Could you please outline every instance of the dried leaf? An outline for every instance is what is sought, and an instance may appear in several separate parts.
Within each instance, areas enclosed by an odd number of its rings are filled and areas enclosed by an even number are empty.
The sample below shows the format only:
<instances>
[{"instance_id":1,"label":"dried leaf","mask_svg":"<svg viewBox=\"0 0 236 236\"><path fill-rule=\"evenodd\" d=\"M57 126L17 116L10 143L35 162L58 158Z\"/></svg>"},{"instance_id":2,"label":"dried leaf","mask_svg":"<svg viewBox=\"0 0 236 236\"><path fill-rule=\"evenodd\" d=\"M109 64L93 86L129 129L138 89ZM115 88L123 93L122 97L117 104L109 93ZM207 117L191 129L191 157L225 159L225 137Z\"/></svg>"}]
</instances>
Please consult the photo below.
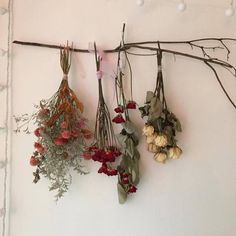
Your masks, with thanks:
<instances>
[{"instance_id":1,"label":"dried leaf","mask_svg":"<svg viewBox=\"0 0 236 236\"><path fill-rule=\"evenodd\" d=\"M149 105L146 105L142 107L139 107L139 109L141 113L141 114L142 119L144 116L148 116L149 115L149 111L150 107Z\"/></svg>"},{"instance_id":2,"label":"dried leaf","mask_svg":"<svg viewBox=\"0 0 236 236\"><path fill-rule=\"evenodd\" d=\"M180 121L177 119L177 121L175 123L175 128L178 132L182 132L182 129Z\"/></svg>"},{"instance_id":3,"label":"dried leaf","mask_svg":"<svg viewBox=\"0 0 236 236\"><path fill-rule=\"evenodd\" d=\"M78 108L81 112L82 114L84 110L84 106L83 103L81 103L77 98L77 106Z\"/></svg>"},{"instance_id":4,"label":"dried leaf","mask_svg":"<svg viewBox=\"0 0 236 236\"><path fill-rule=\"evenodd\" d=\"M118 196L119 202L120 204L124 204L125 203L127 198L127 194L122 186L122 184L121 186L118 182L117 186Z\"/></svg>"},{"instance_id":5,"label":"dried leaf","mask_svg":"<svg viewBox=\"0 0 236 236\"><path fill-rule=\"evenodd\" d=\"M79 100L75 94L73 90L70 90L71 94L72 94L72 98L73 98L78 108L81 112L82 114L84 110L84 106Z\"/></svg>"},{"instance_id":6,"label":"dried leaf","mask_svg":"<svg viewBox=\"0 0 236 236\"><path fill-rule=\"evenodd\" d=\"M162 104L160 100L156 97L153 97L151 100L150 105L149 114L151 114L151 116L157 118L161 115L162 111Z\"/></svg>"},{"instance_id":7,"label":"dried leaf","mask_svg":"<svg viewBox=\"0 0 236 236\"><path fill-rule=\"evenodd\" d=\"M136 131L136 129L133 123L129 121L125 121L127 122L122 123L123 128L125 129L127 133L132 134Z\"/></svg>"},{"instance_id":8,"label":"dried leaf","mask_svg":"<svg viewBox=\"0 0 236 236\"><path fill-rule=\"evenodd\" d=\"M154 97L154 93L151 91L147 91L146 98L146 103L148 103L152 101L150 100Z\"/></svg>"},{"instance_id":9,"label":"dried leaf","mask_svg":"<svg viewBox=\"0 0 236 236\"><path fill-rule=\"evenodd\" d=\"M131 158L134 156L135 149L133 140L131 138L127 138L126 142L125 140L126 146L126 148L125 148L128 154Z\"/></svg>"},{"instance_id":10,"label":"dried leaf","mask_svg":"<svg viewBox=\"0 0 236 236\"><path fill-rule=\"evenodd\" d=\"M120 145L124 148L126 147L126 143L127 137L126 135L118 134L117 133L116 137Z\"/></svg>"},{"instance_id":11,"label":"dried leaf","mask_svg":"<svg viewBox=\"0 0 236 236\"><path fill-rule=\"evenodd\" d=\"M135 135L134 133L130 135L130 137L132 140L134 144L134 146L137 146L139 144L139 140L137 136L138 135Z\"/></svg>"}]
</instances>

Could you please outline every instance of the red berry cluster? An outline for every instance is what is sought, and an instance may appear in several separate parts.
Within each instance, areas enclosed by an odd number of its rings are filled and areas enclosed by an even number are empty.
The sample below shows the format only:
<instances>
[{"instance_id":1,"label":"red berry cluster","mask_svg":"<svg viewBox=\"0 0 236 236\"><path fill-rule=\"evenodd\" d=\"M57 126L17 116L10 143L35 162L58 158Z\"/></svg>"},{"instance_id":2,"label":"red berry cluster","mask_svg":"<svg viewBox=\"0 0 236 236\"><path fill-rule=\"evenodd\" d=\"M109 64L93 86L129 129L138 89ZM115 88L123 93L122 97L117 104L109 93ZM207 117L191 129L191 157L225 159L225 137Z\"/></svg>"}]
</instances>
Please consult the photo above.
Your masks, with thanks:
<instances>
[{"instance_id":1,"label":"red berry cluster","mask_svg":"<svg viewBox=\"0 0 236 236\"><path fill-rule=\"evenodd\" d=\"M134 101L129 101L126 106L127 109L136 109L136 102Z\"/></svg>"},{"instance_id":2,"label":"red berry cluster","mask_svg":"<svg viewBox=\"0 0 236 236\"><path fill-rule=\"evenodd\" d=\"M115 159L121 155L121 152L115 147L110 147L106 150L100 149L99 148L95 146L92 146L88 148L88 152L87 150L83 155L84 159L89 160L87 159L92 159L93 161L97 161L102 163L102 166L99 168L98 173L103 173L108 175L109 176L117 175L117 170L114 169L110 167L108 167L107 163L111 163L115 161Z\"/></svg>"},{"instance_id":3,"label":"red berry cluster","mask_svg":"<svg viewBox=\"0 0 236 236\"><path fill-rule=\"evenodd\" d=\"M123 111L124 113L125 108L122 106L121 105L117 106L114 110L114 111L119 114L113 118L112 121L113 122L118 124L126 122L125 121L125 120L122 115ZM136 102L134 101L129 101L126 106L126 109L136 109Z\"/></svg>"},{"instance_id":4,"label":"red berry cluster","mask_svg":"<svg viewBox=\"0 0 236 236\"><path fill-rule=\"evenodd\" d=\"M130 179L130 174L125 172L121 172L120 174L119 172L120 179L120 183L124 188L126 192L126 193L130 194L128 193L135 193L137 189L131 182Z\"/></svg>"},{"instance_id":5,"label":"red berry cluster","mask_svg":"<svg viewBox=\"0 0 236 236\"><path fill-rule=\"evenodd\" d=\"M119 114L113 118L112 121L113 122L118 124L126 122L125 121L125 120L121 114Z\"/></svg>"},{"instance_id":6,"label":"red berry cluster","mask_svg":"<svg viewBox=\"0 0 236 236\"><path fill-rule=\"evenodd\" d=\"M117 175L117 170L112 168L109 168L106 163L103 163L101 167L99 168L98 173L103 173L109 176L112 176Z\"/></svg>"}]
</instances>

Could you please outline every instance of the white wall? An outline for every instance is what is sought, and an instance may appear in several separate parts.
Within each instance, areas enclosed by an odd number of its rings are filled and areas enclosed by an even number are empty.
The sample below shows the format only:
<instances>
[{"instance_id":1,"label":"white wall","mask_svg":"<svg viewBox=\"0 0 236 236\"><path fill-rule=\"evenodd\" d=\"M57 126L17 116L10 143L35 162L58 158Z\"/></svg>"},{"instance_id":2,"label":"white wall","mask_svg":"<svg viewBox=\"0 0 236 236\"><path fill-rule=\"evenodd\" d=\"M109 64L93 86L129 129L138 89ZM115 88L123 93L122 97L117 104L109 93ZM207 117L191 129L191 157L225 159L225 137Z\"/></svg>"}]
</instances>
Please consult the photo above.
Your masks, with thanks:
<instances>
[{"instance_id":1,"label":"white wall","mask_svg":"<svg viewBox=\"0 0 236 236\"><path fill-rule=\"evenodd\" d=\"M11 145L10 141L11 133L11 83L10 85L11 77L11 68L10 70L11 62L10 50L11 46L10 38L11 34L11 13L4 12L7 14L0 15L0 235L4 236L8 233L9 213L9 187L10 167ZM10 2L8 0L2 0L0 3L0 7L8 10Z\"/></svg>"},{"instance_id":2,"label":"white wall","mask_svg":"<svg viewBox=\"0 0 236 236\"><path fill-rule=\"evenodd\" d=\"M138 192L131 197L125 205L118 205L116 189L117 179L96 174L98 163L86 163L92 174L85 176L74 175L73 182L67 195L56 205L53 200L53 194L48 192L48 182L44 178L36 185L32 184L32 168L27 164L33 148L33 136L13 135L11 168L12 172L11 195L10 236L62 236L66 235L103 236L113 235L120 236L232 236L236 235L235 221L236 217L236 161L235 154L236 112L223 95L211 71L203 64L193 60L177 57L175 61L173 56L165 55L164 68L167 96L171 109L182 120L183 132L179 137L179 142L184 151L182 158L163 165L156 163L146 150L143 136L139 148L142 155L140 166L141 170L141 181L138 187ZM183 13L178 12L175 5L178 1L164 0L146 0L146 5L142 8L137 7L134 0L68 0L43 0L39 1L27 0L14 0L13 5L13 38L17 40L34 41L48 43L63 44L66 40L73 41L77 47L88 48L88 42L95 40L100 47L112 48L118 45L120 38L122 23L127 22L127 41L160 40L179 40L203 37L236 37L235 25L236 16L227 19L224 15L224 8L229 1L215 0L203 1L188 0L189 5L187 11ZM12 59L13 115L32 111L34 105L42 98L48 98L55 92L61 79L61 73L59 65L59 52L55 50L14 45ZM76 90L80 99L84 102L86 114L93 126L97 101L97 82L95 76L95 64L93 55L77 54L73 56L73 65L70 79L72 87ZM134 97L139 104L143 103L146 91L154 88L156 68L155 58L131 57L134 74ZM222 69L218 68L222 78L236 102L235 79ZM109 106L113 108L114 98L113 81L107 78L104 83ZM137 125L142 129L143 123L138 112L131 113ZM236 64L236 43L229 43L232 49L231 62ZM115 64L115 55L110 55L108 59L111 65Z\"/></svg>"}]
</instances>

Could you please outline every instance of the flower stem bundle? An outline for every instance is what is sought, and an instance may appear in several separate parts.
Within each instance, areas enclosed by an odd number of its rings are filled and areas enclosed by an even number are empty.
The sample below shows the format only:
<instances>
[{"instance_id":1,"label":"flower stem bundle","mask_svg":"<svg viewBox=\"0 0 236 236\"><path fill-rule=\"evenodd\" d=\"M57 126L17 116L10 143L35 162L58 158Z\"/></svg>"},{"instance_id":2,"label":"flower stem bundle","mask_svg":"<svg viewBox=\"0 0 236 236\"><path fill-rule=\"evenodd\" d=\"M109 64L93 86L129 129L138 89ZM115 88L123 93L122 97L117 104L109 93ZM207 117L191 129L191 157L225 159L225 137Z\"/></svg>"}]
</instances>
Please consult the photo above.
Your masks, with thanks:
<instances>
[{"instance_id":1,"label":"flower stem bundle","mask_svg":"<svg viewBox=\"0 0 236 236\"><path fill-rule=\"evenodd\" d=\"M90 146L85 154L88 158L92 158L93 161L98 161L103 165L99 168L98 173L105 174L111 176L117 175L117 170L113 167L112 163L115 162L116 158L120 156L120 152L116 145L116 140L115 138L109 111L104 98L102 84L102 78L103 74L100 68L102 57L97 53L96 44L94 44L95 52L96 68L97 72L98 86L99 95L97 111L96 116L96 120L94 136L95 142L92 146Z\"/></svg>"},{"instance_id":2,"label":"flower stem bundle","mask_svg":"<svg viewBox=\"0 0 236 236\"><path fill-rule=\"evenodd\" d=\"M122 125L122 131L116 136L122 148L122 152L120 164L117 166L118 174L118 181L117 186L119 201L121 204L125 202L128 194L136 192L137 188L136 187L139 182L139 163L140 155L137 149L137 146L139 142L136 134L136 130L135 126L131 120L130 121L129 110L136 109L136 102L132 100L133 101L127 101L126 96L124 90L124 74L121 67L121 56L119 52L118 56L117 71L117 75L115 79L115 88L116 92L117 106L114 110L117 114L113 120L113 122L118 123ZM130 71L131 70L130 63L128 63ZM125 55L126 60L128 60L126 53Z\"/></svg>"},{"instance_id":3,"label":"flower stem bundle","mask_svg":"<svg viewBox=\"0 0 236 236\"><path fill-rule=\"evenodd\" d=\"M36 106L37 110L33 115L27 117L25 116L16 118L17 127L16 131L20 131L21 128L27 126L24 131L28 133L29 132L28 127L30 121L34 121L38 128L33 132L37 138L37 142L34 145L35 150L30 160L30 165L38 167L34 173L34 183L37 183L42 175L49 179L51 183L50 190L57 190L56 199L57 201L68 189L71 179L69 169L72 168L82 175L87 173L81 163L82 156L87 147L86 140L92 138L92 133L87 127L86 123L87 121L82 115L84 107L68 84L68 75L71 64L71 53L68 45L60 51L60 63L64 75L58 90L49 100L41 100L39 106Z\"/></svg>"},{"instance_id":4,"label":"flower stem bundle","mask_svg":"<svg viewBox=\"0 0 236 236\"><path fill-rule=\"evenodd\" d=\"M177 146L176 133L182 131L180 122L174 114L168 109L164 91L164 86L162 68L161 62L162 60L162 53L160 50L157 54L157 62L158 70L156 82L156 86L154 91L148 91L146 97L146 101L144 106L139 108L142 116L143 117L147 116L147 121L143 129L143 133L146 137L146 141L148 146L148 151L154 153L154 159L158 162L165 163L169 159L177 159L182 154L182 150Z\"/></svg>"}]
</instances>

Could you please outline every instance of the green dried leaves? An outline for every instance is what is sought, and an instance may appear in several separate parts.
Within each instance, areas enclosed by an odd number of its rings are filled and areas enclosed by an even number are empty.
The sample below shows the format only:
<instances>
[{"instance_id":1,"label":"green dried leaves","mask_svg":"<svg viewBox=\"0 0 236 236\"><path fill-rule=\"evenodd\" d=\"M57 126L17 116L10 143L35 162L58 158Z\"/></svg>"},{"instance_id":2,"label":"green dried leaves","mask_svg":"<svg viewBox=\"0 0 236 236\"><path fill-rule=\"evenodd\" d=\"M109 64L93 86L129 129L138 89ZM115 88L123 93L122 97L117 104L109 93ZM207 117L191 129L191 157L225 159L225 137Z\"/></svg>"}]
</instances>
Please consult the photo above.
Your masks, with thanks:
<instances>
[{"instance_id":1,"label":"green dried leaves","mask_svg":"<svg viewBox=\"0 0 236 236\"><path fill-rule=\"evenodd\" d=\"M151 91L147 91L146 98L146 103L145 101L146 104L151 102L152 98L154 97L154 93Z\"/></svg>"},{"instance_id":2,"label":"green dried leaves","mask_svg":"<svg viewBox=\"0 0 236 236\"><path fill-rule=\"evenodd\" d=\"M123 128L120 134L117 135L117 139L119 142L122 148L123 152L122 159L117 169L119 174L118 187L118 191L119 203L123 204L126 201L128 192L129 194L130 188L132 189L136 187L139 182L139 163L140 155L136 147L137 147L138 143L138 139L136 135L136 129L134 125L131 121L127 121L123 124ZM123 175L127 175L127 177L122 177Z\"/></svg>"},{"instance_id":3,"label":"green dried leaves","mask_svg":"<svg viewBox=\"0 0 236 236\"><path fill-rule=\"evenodd\" d=\"M127 194L125 190L121 184L117 183L117 185L118 199L120 204L124 204L126 202L127 198Z\"/></svg>"},{"instance_id":4,"label":"green dried leaves","mask_svg":"<svg viewBox=\"0 0 236 236\"><path fill-rule=\"evenodd\" d=\"M151 100L150 102L149 117L150 120L153 120L159 117L160 117L160 116L162 112L162 104L160 100L156 97L154 96Z\"/></svg>"},{"instance_id":5,"label":"green dried leaves","mask_svg":"<svg viewBox=\"0 0 236 236\"><path fill-rule=\"evenodd\" d=\"M128 134L132 134L136 132L136 128L133 123L127 120L126 122L122 123L122 125L125 130Z\"/></svg>"},{"instance_id":6,"label":"green dried leaves","mask_svg":"<svg viewBox=\"0 0 236 236\"><path fill-rule=\"evenodd\" d=\"M146 98L145 106L139 108L139 109L141 113L142 118L147 115L149 120L153 120L157 118L161 115L163 107L161 102L157 96L156 97L152 91L147 91Z\"/></svg>"}]
</instances>

